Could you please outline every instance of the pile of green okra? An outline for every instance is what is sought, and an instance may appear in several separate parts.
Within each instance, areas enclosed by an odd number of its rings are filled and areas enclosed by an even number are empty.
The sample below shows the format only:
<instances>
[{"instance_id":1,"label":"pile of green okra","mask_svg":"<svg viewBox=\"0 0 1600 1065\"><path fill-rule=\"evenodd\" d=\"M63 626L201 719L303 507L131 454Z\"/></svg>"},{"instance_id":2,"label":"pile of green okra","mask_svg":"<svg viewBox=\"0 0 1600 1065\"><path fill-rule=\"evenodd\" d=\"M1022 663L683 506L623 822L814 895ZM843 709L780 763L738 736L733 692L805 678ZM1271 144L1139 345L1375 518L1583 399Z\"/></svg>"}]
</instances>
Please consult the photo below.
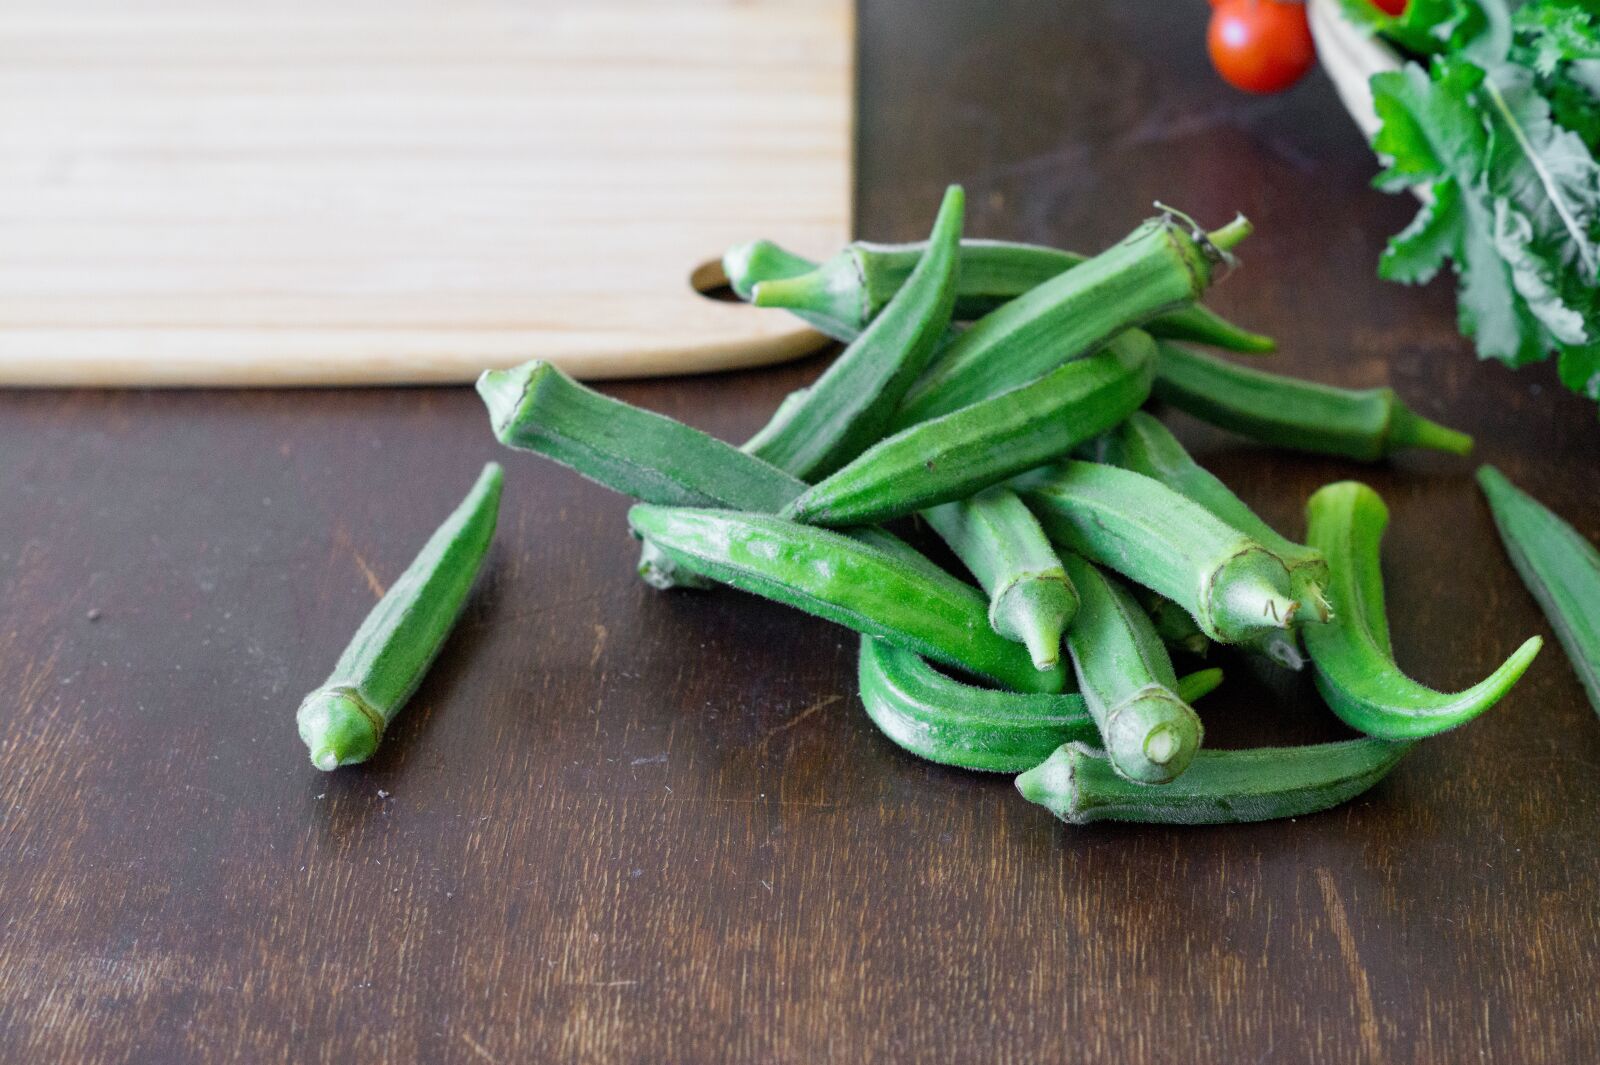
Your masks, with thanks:
<instances>
[{"instance_id":1,"label":"pile of green okra","mask_svg":"<svg viewBox=\"0 0 1600 1065\"><path fill-rule=\"evenodd\" d=\"M1069 821L1229 822L1301 815L1348 800L1380 779L1415 741L1469 721L1507 693L1541 647L1535 636L1473 688L1444 695L1407 678L1392 659L1377 555L1387 510L1372 489L1352 481L1325 486L1309 500L1306 544L1282 537L1193 459L1145 406L1151 398L1267 444L1372 461L1407 447L1467 453L1471 439L1410 411L1390 389L1351 391L1275 376L1175 343L1181 340L1254 355L1272 351L1272 342L1221 319L1197 302L1250 228L1243 217L1209 234L1168 210L1093 258L1031 245L962 239L963 191L950 188L926 242L904 245L853 244L819 265L763 241L730 250L724 263L733 290L759 306L785 308L847 346L813 385L787 397L765 427L740 447L584 388L544 361L484 374L478 385L499 440L540 453L638 501L628 520L643 544L640 575L661 589L723 583L795 606L860 632L860 695L873 722L906 751L943 764L1015 774L1021 794ZM465 595L493 526L500 472L494 466L408 574L412 604L443 567L452 570L403 669L389 647L408 613L378 607L333 676L301 706L301 731L321 768L365 759L421 675ZM1201 650L1229 643L1298 669L1307 659L1328 706L1363 738L1292 749L1202 750L1202 725L1190 704L1220 683L1219 669L1177 677L1168 649ZM924 522L959 558L978 586L942 569L883 526L903 518ZM376 696L361 686L384 652L396 677Z\"/></svg>"}]
</instances>

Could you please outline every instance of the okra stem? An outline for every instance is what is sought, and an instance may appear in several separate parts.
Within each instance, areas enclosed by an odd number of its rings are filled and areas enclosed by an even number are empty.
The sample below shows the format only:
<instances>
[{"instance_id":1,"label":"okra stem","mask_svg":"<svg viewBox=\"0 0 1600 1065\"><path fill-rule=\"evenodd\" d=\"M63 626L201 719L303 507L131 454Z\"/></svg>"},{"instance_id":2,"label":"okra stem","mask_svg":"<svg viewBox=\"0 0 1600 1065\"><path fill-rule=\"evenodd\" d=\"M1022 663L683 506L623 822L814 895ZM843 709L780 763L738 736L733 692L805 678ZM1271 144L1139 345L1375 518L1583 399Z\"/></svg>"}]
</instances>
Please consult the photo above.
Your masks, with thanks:
<instances>
[{"instance_id":1,"label":"okra stem","mask_svg":"<svg viewBox=\"0 0 1600 1065\"><path fill-rule=\"evenodd\" d=\"M1384 778L1411 745L1365 738L1347 741L1299 747L1199 752L1182 778L1158 788L1127 781L1117 773L1108 756L1077 741L1062 746L1043 763L1016 778L1017 788L1026 799L1045 807L1066 822L1079 825L1104 820L1185 825L1251 822L1301 816L1325 810L1355 798Z\"/></svg>"},{"instance_id":2,"label":"okra stem","mask_svg":"<svg viewBox=\"0 0 1600 1065\"><path fill-rule=\"evenodd\" d=\"M297 726L315 767L324 771L367 760L375 751L383 733L419 685L455 623L494 535L503 478L502 469L493 462L486 465L470 492L431 537L404 573L395 581L364 620L323 685L306 695L297 712Z\"/></svg>"},{"instance_id":3,"label":"okra stem","mask_svg":"<svg viewBox=\"0 0 1600 1065\"><path fill-rule=\"evenodd\" d=\"M1492 466L1483 466L1477 473L1504 545L1517 572L1542 609L1579 678L1595 711L1600 714L1600 551L1569 524L1514 485Z\"/></svg>"},{"instance_id":4,"label":"okra stem","mask_svg":"<svg viewBox=\"0 0 1600 1065\"><path fill-rule=\"evenodd\" d=\"M1336 615L1331 624L1308 627L1303 634L1314 667L1317 687L1336 714L1353 728L1379 738L1394 740L1425 738L1466 723L1498 702L1524 673L1543 644L1540 637L1531 637L1485 680L1459 693L1442 694L1405 676L1388 651L1386 633L1381 637L1370 629L1369 619L1382 610L1378 547L1388 519L1387 508L1372 488L1349 481L1323 486L1307 503L1309 539L1328 558L1333 578L1328 590Z\"/></svg>"},{"instance_id":5,"label":"okra stem","mask_svg":"<svg viewBox=\"0 0 1600 1065\"><path fill-rule=\"evenodd\" d=\"M1080 557L1068 553L1061 558L1080 597L1080 608L1066 636L1078 684L1116 770L1130 779L1159 785L1182 775L1200 746L1203 730L1196 714L1176 693L1176 678L1164 647L1149 620L1125 590Z\"/></svg>"},{"instance_id":6,"label":"okra stem","mask_svg":"<svg viewBox=\"0 0 1600 1065\"><path fill-rule=\"evenodd\" d=\"M1063 632L1079 605L1076 593L1056 553L1033 515L1013 492L997 486L964 500L951 502L923 511L923 517L963 562L990 596L989 623L999 635L1026 645L1037 668L1046 669L1058 663Z\"/></svg>"}]
</instances>

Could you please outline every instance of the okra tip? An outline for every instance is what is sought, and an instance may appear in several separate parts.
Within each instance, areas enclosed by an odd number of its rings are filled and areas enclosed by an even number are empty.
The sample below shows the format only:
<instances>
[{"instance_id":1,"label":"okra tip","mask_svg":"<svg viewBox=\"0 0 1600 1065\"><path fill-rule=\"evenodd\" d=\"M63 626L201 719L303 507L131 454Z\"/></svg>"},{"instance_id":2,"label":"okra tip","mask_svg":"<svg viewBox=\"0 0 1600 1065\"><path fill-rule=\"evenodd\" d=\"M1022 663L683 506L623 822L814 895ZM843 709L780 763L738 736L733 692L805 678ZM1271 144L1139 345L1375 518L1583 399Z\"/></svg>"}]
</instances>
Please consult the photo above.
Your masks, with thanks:
<instances>
[{"instance_id":1,"label":"okra tip","mask_svg":"<svg viewBox=\"0 0 1600 1065\"><path fill-rule=\"evenodd\" d=\"M535 360L510 369L488 370L481 374L476 383L476 389L488 409L492 428L497 438L504 442L526 397L539 380L558 371L550 364L542 360Z\"/></svg>"},{"instance_id":2,"label":"okra tip","mask_svg":"<svg viewBox=\"0 0 1600 1065\"><path fill-rule=\"evenodd\" d=\"M321 688L307 696L297 712L297 724L300 736L307 746L312 762L319 770L330 771L340 766L364 762L375 752L383 730L383 717L352 688Z\"/></svg>"},{"instance_id":3,"label":"okra tip","mask_svg":"<svg viewBox=\"0 0 1600 1065\"><path fill-rule=\"evenodd\" d=\"M1014 782L1019 793L1028 801L1045 807L1058 817L1066 819L1072 806L1073 774L1069 748L1073 744L1067 744L1058 748L1043 762L1019 775Z\"/></svg>"},{"instance_id":4,"label":"okra tip","mask_svg":"<svg viewBox=\"0 0 1600 1065\"><path fill-rule=\"evenodd\" d=\"M1461 456L1469 455L1474 445L1473 437L1430 420L1411 410L1396 400L1391 416L1387 438L1387 448L1390 452L1409 447L1431 449Z\"/></svg>"},{"instance_id":5,"label":"okra tip","mask_svg":"<svg viewBox=\"0 0 1600 1065\"><path fill-rule=\"evenodd\" d=\"M815 269L816 264L783 248L770 240L759 239L730 247L722 259L723 270L729 285L740 298L748 301L753 298L755 288L760 282L781 277L792 277Z\"/></svg>"}]
</instances>

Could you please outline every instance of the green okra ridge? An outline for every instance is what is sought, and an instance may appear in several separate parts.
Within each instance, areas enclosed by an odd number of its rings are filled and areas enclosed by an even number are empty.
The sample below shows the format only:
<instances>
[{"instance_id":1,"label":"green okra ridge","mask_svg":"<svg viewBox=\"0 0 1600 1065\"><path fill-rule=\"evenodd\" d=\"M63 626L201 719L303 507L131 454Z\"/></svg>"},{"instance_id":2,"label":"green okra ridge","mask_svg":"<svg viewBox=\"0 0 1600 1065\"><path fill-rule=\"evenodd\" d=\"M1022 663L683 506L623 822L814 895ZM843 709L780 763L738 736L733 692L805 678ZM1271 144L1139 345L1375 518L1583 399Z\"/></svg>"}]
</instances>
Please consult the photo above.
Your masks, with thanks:
<instances>
[{"instance_id":1,"label":"green okra ridge","mask_svg":"<svg viewBox=\"0 0 1600 1065\"><path fill-rule=\"evenodd\" d=\"M1391 409L1384 450L1387 454L1407 447L1429 449L1461 456L1469 456L1474 446L1474 440L1470 435L1430 420L1407 407L1392 390L1387 390L1391 398Z\"/></svg>"}]
</instances>

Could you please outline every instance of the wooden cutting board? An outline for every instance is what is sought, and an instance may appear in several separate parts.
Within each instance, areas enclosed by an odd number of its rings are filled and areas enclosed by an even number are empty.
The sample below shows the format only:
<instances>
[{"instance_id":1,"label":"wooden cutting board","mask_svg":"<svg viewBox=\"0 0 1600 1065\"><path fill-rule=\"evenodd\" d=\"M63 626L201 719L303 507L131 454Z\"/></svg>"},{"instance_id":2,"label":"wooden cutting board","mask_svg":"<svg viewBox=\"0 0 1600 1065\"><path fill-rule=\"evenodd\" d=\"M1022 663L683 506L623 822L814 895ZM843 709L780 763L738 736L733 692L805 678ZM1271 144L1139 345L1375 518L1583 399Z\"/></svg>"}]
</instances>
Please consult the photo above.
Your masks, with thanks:
<instances>
[{"instance_id":1,"label":"wooden cutting board","mask_svg":"<svg viewBox=\"0 0 1600 1065\"><path fill-rule=\"evenodd\" d=\"M150 0L9 0L0 11L0 385L277 385L468 381L485 368L543 356L586 378L691 372L776 361L813 349L821 340L786 315L708 299L694 289L721 281L717 260L726 245L763 235L818 256L848 239L852 209L853 0Z\"/></svg>"}]
</instances>

